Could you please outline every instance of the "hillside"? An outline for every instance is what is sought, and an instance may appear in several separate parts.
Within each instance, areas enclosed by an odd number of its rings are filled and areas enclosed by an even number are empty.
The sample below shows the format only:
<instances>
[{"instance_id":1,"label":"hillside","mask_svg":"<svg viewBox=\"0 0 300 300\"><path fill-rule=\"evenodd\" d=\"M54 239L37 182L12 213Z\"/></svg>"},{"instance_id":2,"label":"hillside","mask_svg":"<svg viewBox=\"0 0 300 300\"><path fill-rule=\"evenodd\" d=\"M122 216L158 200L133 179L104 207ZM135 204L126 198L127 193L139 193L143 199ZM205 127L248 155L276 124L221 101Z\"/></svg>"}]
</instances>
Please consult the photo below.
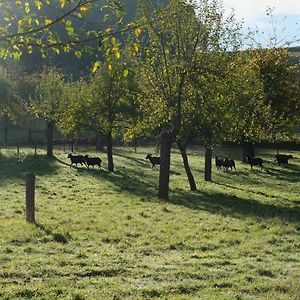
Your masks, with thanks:
<instances>
[{"instance_id":1,"label":"hillside","mask_svg":"<svg viewBox=\"0 0 300 300\"><path fill-rule=\"evenodd\" d=\"M291 62L294 63L300 63L300 47L291 47L289 50L291 54ZM300 65L299 68L300 70Z\"/></svg>"}]
</instances>

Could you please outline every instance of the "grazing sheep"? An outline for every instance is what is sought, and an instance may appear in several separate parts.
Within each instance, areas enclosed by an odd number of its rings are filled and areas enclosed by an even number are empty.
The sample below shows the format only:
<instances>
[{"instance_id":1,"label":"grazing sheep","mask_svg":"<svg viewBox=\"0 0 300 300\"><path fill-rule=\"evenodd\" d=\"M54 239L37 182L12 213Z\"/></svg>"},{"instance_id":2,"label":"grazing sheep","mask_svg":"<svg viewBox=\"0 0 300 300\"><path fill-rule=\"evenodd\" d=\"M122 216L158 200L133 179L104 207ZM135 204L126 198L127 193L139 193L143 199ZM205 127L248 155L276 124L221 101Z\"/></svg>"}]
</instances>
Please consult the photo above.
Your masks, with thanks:
<instances>
[{"instance_id":1,"label":"grazing sheep","mask_svg":"<svg viewBox=\"0 0 300 300\"><path fill-rule=\"evenodd\" d=\"M77 165L78 163L82 165L80 166L84 165L82 164L86 165L86 162L84 156L80 155L74 155L70 153L67 157L68 158L70 158L71 162L71 167L74 163L75 164L77 168Z\"/></svg>"},{"instance_id":2,"label":"grazing sheep","mask_svg":"<svg viewBox=\"0 0 300 300\"><path fill-rule=\"evenodd\" d=\"M218 156L216 156L215 159L215 164L218 170L220 170L222 168L224 161L223 159L218 158Z\"/></svg>"},{"instance_id":3,"label":"grazing sheep","mask_svg":"<svg viewBox=\"0 0 300 300\"><path fill-rule=\"evenodd\" d=\"M273 161L277 161L278 165L284 164L288 164L289 159L293 159L293 156L291 155L278 154L275 156L275 160Z\"/></svg>"},{"instance_id":4,"label":"grazing sheep","mask_svg":"<svg viewBox=\"0 0 300 300\"><path fill-rule=\"evenodd\" d=\"M85 155L85 161L88 168L90 167L88 166L92 166L94 169L94 165L97 165L101 170L101 166L102 160L98 157L89 157L89 155Z\"/></svg>"},{"instance_id":5,"label":"grazing sheep","mask_svg":"<svg viewBox=\"0 0 300 300\"><path fill-rule=\"evenodd\" d=\"M229 159L226 157L223 161L223 165L226 170L228 170L230 167L231 171L233 167L236 171L235 162L233 159Z\"/></svg>"},{"instance_id":6,"label":"grazing sheep","mask_svg":"<svg viewBox=\"0 0 300 300\"><path fill-rule=\"evenodd\" d=\"M253 166L261 166L259 167L263 168L263 160L261 158L255 157L250 157L248 154L246 157L249 164L250 164L252 170Z\"/></svg>"},{"instance_id":7,"label":"grazing sheep","mask_svg":"<svg viewBox=\"0 0 300 300\"><path fill-rule=\"evenodd\" d=\"M152 165L152 168L155 168L156 165L160 165L160 157L154 157L150 154L149 153L146 157L147 160L148 158Z\"/></svg>"}]
</instances>

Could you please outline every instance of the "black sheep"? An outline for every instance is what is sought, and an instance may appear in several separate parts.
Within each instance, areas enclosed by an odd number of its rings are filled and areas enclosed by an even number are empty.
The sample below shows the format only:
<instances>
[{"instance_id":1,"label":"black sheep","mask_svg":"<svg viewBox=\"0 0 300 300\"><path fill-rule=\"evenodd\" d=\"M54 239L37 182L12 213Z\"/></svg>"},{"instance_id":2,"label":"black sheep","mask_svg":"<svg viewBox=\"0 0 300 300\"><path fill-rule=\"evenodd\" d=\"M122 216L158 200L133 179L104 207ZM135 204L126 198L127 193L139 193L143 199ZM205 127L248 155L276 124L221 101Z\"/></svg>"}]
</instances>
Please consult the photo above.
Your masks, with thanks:
<instances>
[{"instance_id":1,"label":"black sheep","mask_svg":"<svg viewBox=\"0 0 300 300\"><path fill-rule=\"evenodd\" d=\"M160 157L154 157L150 154L149 153L146 157L147 160L148 158L152 165L152 168L155 168L155 165L160 165Z\"/></svg>"},{"instance_id":2,"label":"black sheep","mask_svg":"<svg viewBox=\"0 0 300 300\"><path fill-rule=\"evenodd\" d=\"M289 159L293 159L293 156L291 155L278 154L275 156L275 160L273 161L277 161L278 165L284 164L288 164Z\"/></svg>"},{"instance_id":3,"label":"black sheep","mask_svg":"<svg viewBox=\"0 0 300 300\"><path fill-rule=\"evenodd\" d=\"M84 156L80 155L74 155L70 153L67 157L68 158L70 158L71 162L71 167L73 163L74 164L75 164L77 168L77 165L78 163L82 165L84 164L86 165L85 159Z\"/></svg>"},{"instance_id":4,"label":"black sheep","mask_svg":"<svg viewBox=\"0 0 300 300\"><path fill-rule=\"evenodd\" d=\"M223 165L226 170L228 170L229 167L232 171L232 169L233 167L236 171L235 162L233 159L229 159L226 157L223 162Z\"/></svg>"},{"instance_id":5,"label":"black sheep","mask_svg":"<svg viewBox=\"0 0 300 300\"><path fill-rule=\"evenodd\" d=\"M89 155L85 155L85 160L87 167L92 166L94 169L94 165L98 166L101 170L101 166L102 160L98 157L89 157Z\"/></svg>"},{"instance_id":6,"label":"black sheep","mask_svg":"<svg viewBox=\"0 0 300 300\"><path fill-rule=\"evenodd\" d=\"M263 168L263 160L261 158L255 157L251 157L247 155L246 158L247 156L247 160L251 167L252 170L253 166L261 166L259 167Z\"/></svg>"},{"instance_id":7,"label":"black sheep","mask_svg":"<svg viewBox=\"0 0 300 300\"><path fill-rule=\"evenodd\" d=\"M217 155L215 158L215 164L218 170L220 170L222 168L224 161L223 159L219 159Z\"/></svg>"}]
</instances>

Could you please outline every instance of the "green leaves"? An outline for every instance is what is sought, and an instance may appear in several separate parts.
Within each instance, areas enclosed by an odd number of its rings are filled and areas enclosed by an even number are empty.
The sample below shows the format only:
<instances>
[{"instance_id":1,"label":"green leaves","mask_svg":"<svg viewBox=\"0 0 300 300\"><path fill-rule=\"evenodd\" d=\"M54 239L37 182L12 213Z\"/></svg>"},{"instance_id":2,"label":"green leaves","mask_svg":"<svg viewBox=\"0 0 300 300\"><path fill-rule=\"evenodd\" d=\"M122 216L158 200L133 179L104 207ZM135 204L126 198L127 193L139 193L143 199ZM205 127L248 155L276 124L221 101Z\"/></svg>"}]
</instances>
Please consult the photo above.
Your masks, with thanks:
<instances>
[{"instance_id":1,"label":"green leaves","mask_svg":"<svg viewBox=\"0 0 300 300\"><path fill-rule=\"evenodd\" d=\"M123 76L126 77L128 76L129 72L128 68L127 70L126 68L123 72Z\"/></svg>"},{"instance_id":2,"label":"green leaves","mask_svg":"<svg viewBox=\"0 0 300 300\"><path fill-rule=\"evenodd\" d=\"M1 117L4 113L12 118L16 113L19 109L19 100L16 89L16 84L6 69L0 66L0 115Z\"/></svg>"},{"instance_id":3,"label":"green leaves","mask_svg":"<svg viewBox=\"0 0 300 300\"><path fill-rule=\"evenodd\" d=\"M107 28L106 22L118 24L118 26L122 24L122 17L124 13L124 8L118 1L104 1L110 5L103 6L97 1L84 0L84 1L71 0L45 1L36 0L32 1L24 1L17 0L13 1L0 1L0 16L4 21L0 28L0 45L1 57L5 58L9 56L5 51L12 52L11 58L17 59L21 54L15 54L25 52L32 53L32 47L39 49L45 57L50 50L56 53L74 51L77 57L81 57L80 52L84 51L88 51L90 41L102 38L104 34L108 34L112 31L111 27ZM89 18L89 14L95 14L103 9L107 11L103 21L100 17L98 24L95 24L95 29L84 30L86 27L85 19ZM74 28L73 20L76 15L75 21L82 20L82 27L77 24ZM114 51L116 58L120 59L120 52ZM10 14L12 10L15 14Z\"/></svg>"},{"instance_id":4,"label":"green leaves","mask_svg":"<svg viewBox=\"0 0 300 300\"><path fill-rule=\"evenodd\" d=\"M93 66L92 71L93 74L97 72L101 64L100 61L96 61Z\"/></svg>"},{"instance_id":5,"label":"green leaves","mask_svg":"<svg viewBox=\"0 0 300 300\"><path fill-rule=\"evenodd\" d=\"M57 69L51 68L44 68L40 73L36 75L36 84L34 93L32 94L30 106L32 111L34 111L38 116L42 117L47 120L51 120L56 121L59 119L60 111L60 101L62 101L62 97L64 92L65 84L66 84L63 76Z\"/></svg>"}]
</instances>

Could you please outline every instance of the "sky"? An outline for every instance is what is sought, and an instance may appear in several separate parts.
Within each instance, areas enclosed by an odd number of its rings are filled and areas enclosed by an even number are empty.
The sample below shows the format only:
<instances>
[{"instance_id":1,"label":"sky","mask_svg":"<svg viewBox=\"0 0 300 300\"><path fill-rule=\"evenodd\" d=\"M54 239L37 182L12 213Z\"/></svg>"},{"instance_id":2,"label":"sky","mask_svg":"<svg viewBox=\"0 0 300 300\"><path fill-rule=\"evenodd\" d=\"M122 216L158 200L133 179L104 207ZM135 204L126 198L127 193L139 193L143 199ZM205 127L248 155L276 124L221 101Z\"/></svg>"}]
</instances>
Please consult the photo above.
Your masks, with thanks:
<instances>
[{"instance_id":1,"label":"sky","mask_svg":"<svg viewBox=\"0 0 300 300\"><path fill-rule=\"evenodd\" d=\"M243 31L247 32L249 27L252 31L257 29L259 32L255 38L258 42L266 46L270 40L270 36L274 36L273 32L275 27L276 31L277 43L281 46L287 42L298 40L298 42L290 44L290 46L300 46L300 0L223 0L223 4L225 11L229 13L233 7L237 19L244 21ZM268 7L272 9L272 18L268 17L267 12ZM276 26L272 26L272 19L275 25Z\"/></svg>"}]
</instances>

